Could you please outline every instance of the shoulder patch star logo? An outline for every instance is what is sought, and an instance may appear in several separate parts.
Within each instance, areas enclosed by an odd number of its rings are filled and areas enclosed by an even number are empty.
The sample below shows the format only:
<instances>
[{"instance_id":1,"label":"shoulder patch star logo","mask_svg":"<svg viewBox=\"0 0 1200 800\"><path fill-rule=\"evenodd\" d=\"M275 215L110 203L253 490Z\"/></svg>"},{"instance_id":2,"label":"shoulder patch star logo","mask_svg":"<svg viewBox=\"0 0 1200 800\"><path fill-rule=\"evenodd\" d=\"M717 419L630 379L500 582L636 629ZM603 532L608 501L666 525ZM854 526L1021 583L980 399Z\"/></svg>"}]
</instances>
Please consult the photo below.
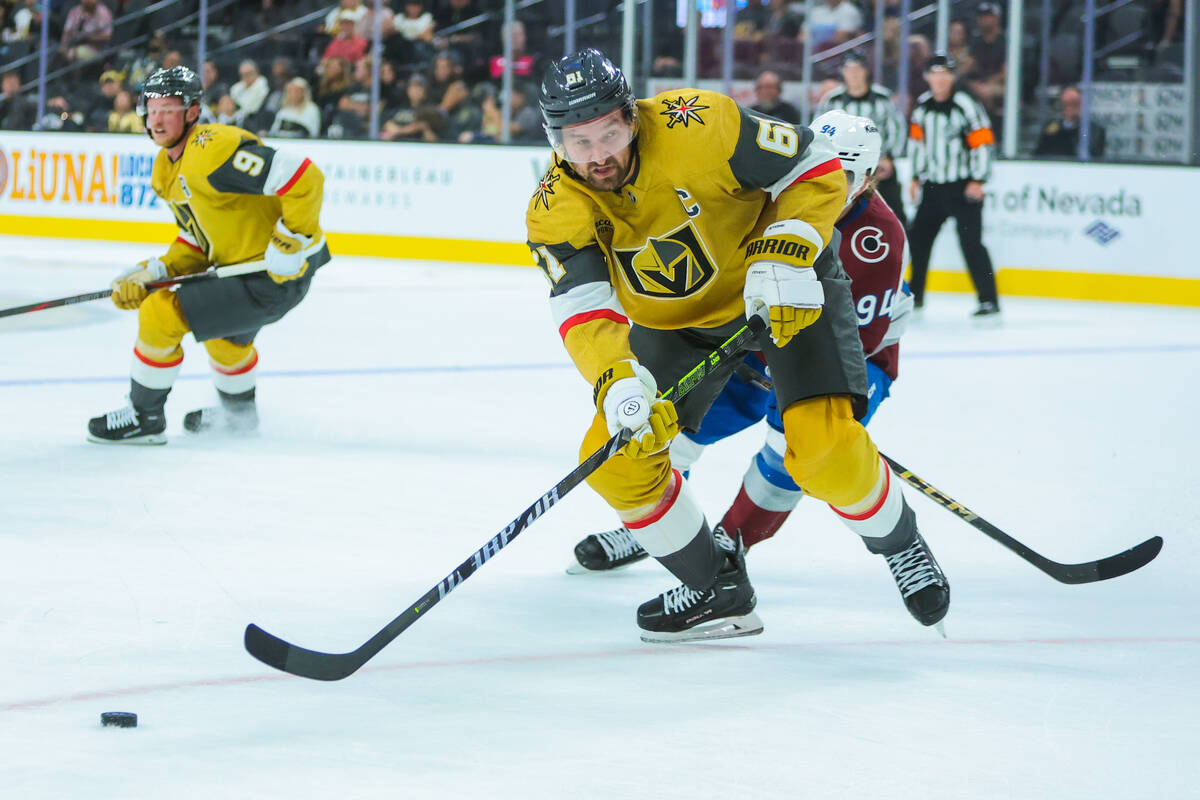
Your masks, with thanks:
<instances>
[{"instance_id":1,"label":"shoulder patch star logo","mask_svg":"<svg viewBox=\"0 0 1200 800\"><path fill-rule=\"evenodd\" d=\"M195 134L192 141L194 145L203 148L214 138L212 133L207 130L201 130Z\"/></svg>"},{"instance_id":2,"label":"shoulder patch star logo","mask_svg":"<svg viewBox=\"0 0 1200 800\"><path fill-rule=\"evenodd\" d=\"M554 185L560 180L561 176L552 166L543 176L540 180L538 188L535 193L535 207L540 203L547 211L549 208L550 197L555 194Z\"/></svg>"},{"instance_id":3,"label":"shoulder patch star logo","mask_svg":"<svg viewBox=\"0 0 1200 800\"><path fill-rule=\"evenodd\" d=\"M667 99L662 101L667 108L659 114L670 118L667 124L668 129L672 128L677 124L681 124L686 128L692 120L702 125L706 124L697 111L709 109L711 107L699 104L699 96L695 95L687 100L682 95L673 100Z\"/></svg>"}]
</instances>

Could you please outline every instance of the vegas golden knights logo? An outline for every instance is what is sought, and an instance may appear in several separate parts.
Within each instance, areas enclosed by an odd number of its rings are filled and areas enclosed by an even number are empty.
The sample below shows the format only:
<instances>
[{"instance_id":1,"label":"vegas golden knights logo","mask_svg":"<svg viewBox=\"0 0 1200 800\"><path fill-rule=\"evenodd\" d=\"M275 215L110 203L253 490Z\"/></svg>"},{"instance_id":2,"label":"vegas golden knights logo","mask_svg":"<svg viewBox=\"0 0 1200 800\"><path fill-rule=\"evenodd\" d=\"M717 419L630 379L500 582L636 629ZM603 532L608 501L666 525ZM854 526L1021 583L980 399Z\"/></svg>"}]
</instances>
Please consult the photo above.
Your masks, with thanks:
<instances>
[{"instance_id":1,"label":"vegas golden knights logo","mask_svg":"<svg viewBox=\"0 0 1200 800\"><path fill-rule=\"evenodd\" d=\"M649 238L640 249L615 249L615 254L634 293L655 297L674 298L689 296L700 290L713 278L716 270L690 220L679 228L663 236Z\"/></svg>"}]
</instances>

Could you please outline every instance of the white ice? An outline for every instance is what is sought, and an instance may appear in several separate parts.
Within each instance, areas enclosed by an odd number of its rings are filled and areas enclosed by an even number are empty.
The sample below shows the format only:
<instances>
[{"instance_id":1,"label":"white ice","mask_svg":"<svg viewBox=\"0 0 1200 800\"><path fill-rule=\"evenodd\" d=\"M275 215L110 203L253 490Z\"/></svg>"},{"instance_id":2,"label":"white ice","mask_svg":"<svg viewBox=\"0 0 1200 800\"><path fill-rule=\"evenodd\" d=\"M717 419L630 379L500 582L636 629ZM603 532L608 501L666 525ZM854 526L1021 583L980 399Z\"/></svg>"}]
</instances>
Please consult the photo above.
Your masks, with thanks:
<instances>
[{"instance_id":1,"label":"white ice","mask_svg":"<svg viewBox=\"0 0 1200 800\"><path fill-rule=\"evenodd\" d=\"M0 798L1082 798L1191 798L1200 796L1200 599L1197 490L1200 311L1009 298L1001 329L972 328L969 297L937 294L904 342L901 377L870 429L883 450L1020 540L1060 562L1096 559L1161 534L1162 556L1139 572L1101 584L1061 586L914 491L908 497L954 589L946 642L908 617L884 565L817 502L806 500L778 537L748 555L766 633L725 643L657 647L639 642L633 609L675 581L652 561L610 577L564 575L575 540L614 521L597 497L581 486L355 675L332 685L281 675L247 656L240 640L249 621L308 648L353 649L409 605L572 468L590 412L590 391L568 362L547 311L544 280L532 269L341 258L318 275L306 302L259 338L261 434L247 440L187 438L179 425L184 411L213 402L204 350L187 338L184 370L168 405L171 441L163 448L104 447L84 441L87 418L122 405L136 318L103 301L0 320ZM157 248L6 238L0 241L0 308L91 290ZM692 477L710 517L723 513L762 434L757 429L709 451ZM136 711L137 730L101 729L100 712Z\"/></svg>"}]
</instances>

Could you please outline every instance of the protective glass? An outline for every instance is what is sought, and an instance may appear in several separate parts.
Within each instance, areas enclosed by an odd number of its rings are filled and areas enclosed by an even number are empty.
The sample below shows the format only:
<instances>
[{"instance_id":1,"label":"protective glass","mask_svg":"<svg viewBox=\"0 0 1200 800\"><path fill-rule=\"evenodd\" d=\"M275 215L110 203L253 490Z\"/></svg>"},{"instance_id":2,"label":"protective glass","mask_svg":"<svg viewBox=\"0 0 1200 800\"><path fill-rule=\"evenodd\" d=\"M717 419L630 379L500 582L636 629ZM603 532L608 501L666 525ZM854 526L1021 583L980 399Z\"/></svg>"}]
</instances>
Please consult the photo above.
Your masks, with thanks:
<instances>
[{"instance_id":1,"label":"protective glass","mask_svg":"<svg viewBox=\"0 0 1200 800\"><path fill-rule=\"evenodd\" d=\"M556 154L562 159L573 164L601 163L620 152L632 142L637 132L637 118L635 114L632 121L626 118L625 108L619 108L607 114L589 121L561 128L546 127L547 137Z\"/></svg>"}]
</instances>

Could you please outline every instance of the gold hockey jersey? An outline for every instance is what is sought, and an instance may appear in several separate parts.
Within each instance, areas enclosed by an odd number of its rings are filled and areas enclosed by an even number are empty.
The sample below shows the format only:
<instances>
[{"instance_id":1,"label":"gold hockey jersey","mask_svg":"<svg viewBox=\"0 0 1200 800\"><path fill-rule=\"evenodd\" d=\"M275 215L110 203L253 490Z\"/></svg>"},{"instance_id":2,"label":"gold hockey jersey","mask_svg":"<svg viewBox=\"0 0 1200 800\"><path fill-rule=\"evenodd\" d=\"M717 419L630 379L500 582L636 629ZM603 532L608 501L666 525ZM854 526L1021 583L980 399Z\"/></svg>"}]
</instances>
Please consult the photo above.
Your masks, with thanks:
<instances>
[{"instance_id":1,"label":"gold hockey jersey","mask_svg":"<svg viewBox=\"0 0 1200 800\"><path fill-rule=\"evenodd\" d=\"M527 212L528 244L551 285L551 309L569 353L589 383L615 361L632 357L628 344L628 322L655 329L720 326L744 314L743 290L747 265L763 258L809 267L832 236L833 225L845 202L846 182L836 153L825 137L815 138L811 131L739 107L732 99L717 93L692 89L669 92L638 102L639 129L632 178L616 192L594 189L556 158L531 199Z\"/></svg>"},{"instance_id":2,"label":"gold hockey jersey","mask_svg":"<svg viewBox=\"0 0 1200 800\"><path fill-rule=\"evenodd\" d=\"M164 148L156 157L152 174L152 188L169 206L179 226L179 235L162 258L172 276L202 271L212 264L227 265L261 259L279 218L291 231L316 239L320 239L319 216L323 192L323 175L313 162L264 145L256 135L236 127L219 124L194 126L181 156L173 162Z\"/></svg>"}]
</instances>

